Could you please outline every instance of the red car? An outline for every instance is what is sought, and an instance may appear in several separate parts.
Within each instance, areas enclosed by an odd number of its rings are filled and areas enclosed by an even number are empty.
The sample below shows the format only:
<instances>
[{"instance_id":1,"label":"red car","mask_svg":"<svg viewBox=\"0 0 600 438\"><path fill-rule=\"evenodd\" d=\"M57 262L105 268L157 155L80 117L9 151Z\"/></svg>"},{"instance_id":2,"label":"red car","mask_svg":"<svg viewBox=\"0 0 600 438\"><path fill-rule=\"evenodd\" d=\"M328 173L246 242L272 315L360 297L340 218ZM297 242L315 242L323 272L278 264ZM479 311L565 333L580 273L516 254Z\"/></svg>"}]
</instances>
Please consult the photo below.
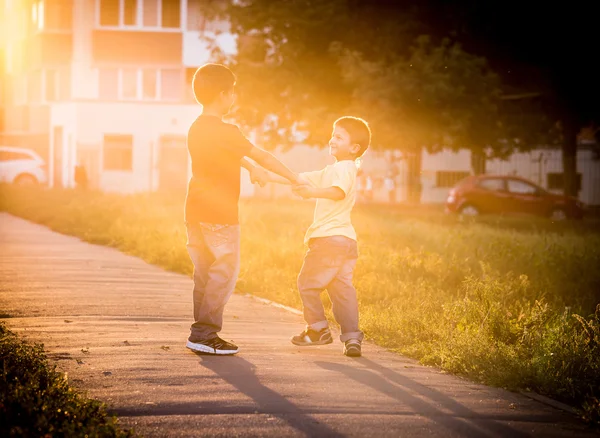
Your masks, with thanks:
<instances>
[{"instance_id":1,"label":"red car","mask_svg":"<svg viewBox=\"0 0 600 438\"><path fill-rule=\"evenodd\" d=\"M481 214L524 214L548 217L554 220L575 219L582 219L584 208L582 203L575 198L554 194L523 178L511 176L479 175L477 176L469 176L457 184L449 193L446 203L446 212L474 216Z\"/></svg>"}]
</instances>

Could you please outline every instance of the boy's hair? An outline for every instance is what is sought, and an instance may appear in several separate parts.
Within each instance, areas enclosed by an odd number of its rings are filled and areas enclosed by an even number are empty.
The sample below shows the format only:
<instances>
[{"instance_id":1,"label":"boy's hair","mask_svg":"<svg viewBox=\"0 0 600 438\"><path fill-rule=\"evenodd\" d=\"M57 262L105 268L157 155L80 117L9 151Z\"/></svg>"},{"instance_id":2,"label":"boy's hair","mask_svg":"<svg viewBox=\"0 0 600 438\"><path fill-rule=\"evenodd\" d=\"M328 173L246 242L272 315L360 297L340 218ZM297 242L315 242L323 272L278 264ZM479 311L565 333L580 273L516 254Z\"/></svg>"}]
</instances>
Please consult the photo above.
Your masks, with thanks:
<instances>
[{"instance_id":1,"label":"boy's hair","mask_svg":"<svg viewBox=\"0 0 600 438\"><path fill-rule=\"evenodd\" d=\"M208 63L197 69L193 77L192 85L194 96L197 102L203 105L209 104L216 100L221 92L228 91L235 85L236 78L232 71L227 67L220 64Z\"/></svg>"},{"instance_id":2,"label":"boy's hair","mask_svg":"<svg viewBox=\"0 0 600 438\"><path fill-rule=\"evenodd\" d=\"M367 122L361 118L350 116L345 116L336 120L333 125L334 127L339 126L346 130L350 135L351 142L360 146L359 150L356 154L356 158L361 157L366 151L370 145L371 139L371 131Z\"/></svg>"}]
</instances>

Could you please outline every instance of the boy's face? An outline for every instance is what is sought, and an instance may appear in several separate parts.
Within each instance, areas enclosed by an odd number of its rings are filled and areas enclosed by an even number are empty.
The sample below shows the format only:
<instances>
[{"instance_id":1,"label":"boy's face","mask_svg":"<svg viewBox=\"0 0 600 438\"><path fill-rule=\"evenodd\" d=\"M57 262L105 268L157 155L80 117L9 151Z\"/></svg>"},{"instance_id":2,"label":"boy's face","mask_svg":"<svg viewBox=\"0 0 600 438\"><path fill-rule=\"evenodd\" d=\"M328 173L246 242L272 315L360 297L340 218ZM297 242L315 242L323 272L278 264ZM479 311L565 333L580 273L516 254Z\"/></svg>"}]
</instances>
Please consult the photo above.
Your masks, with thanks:
<instances>
[{"instance_id":1,"label":"boy's face","mask_svg":"<svg viewBox=\"0 0 600 438\"><path fill-rule=\"evenodd\" d=\"M344 160L355 159L360 147L358 144L352 144L351 137L347 130L346 130L340 126L336 125L332 133L332 136L329 142L330 154L335 157L339 161Z\"/></svg>"},{"instance_id":2,"label":"boy's face","mask_svg":"<svg viewBox=\"0 0 600 438\"><path fill-rule=\"evenodd\" d=\"M235 90L233 85L229 91L227 91L221 92L220 98L221 100L224 115L228 114L231 109L232 106L235 101Z\"/></svg>"}]
</instances>

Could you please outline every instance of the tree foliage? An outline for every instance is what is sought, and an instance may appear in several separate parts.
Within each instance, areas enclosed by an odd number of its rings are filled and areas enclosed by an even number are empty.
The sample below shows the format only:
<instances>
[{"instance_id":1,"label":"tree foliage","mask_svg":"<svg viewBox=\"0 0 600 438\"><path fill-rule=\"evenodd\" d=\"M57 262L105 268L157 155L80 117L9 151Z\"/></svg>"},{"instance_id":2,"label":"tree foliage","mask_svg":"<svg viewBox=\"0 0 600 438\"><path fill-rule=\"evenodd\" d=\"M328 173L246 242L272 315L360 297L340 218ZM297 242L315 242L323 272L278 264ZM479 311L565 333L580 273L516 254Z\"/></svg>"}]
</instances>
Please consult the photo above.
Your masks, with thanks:
<instances>
[{"instance_id":1,"label":"tree foliage","mask_svg":"<svg viewBox=\"0 0 600 438\"><path fill-rule=\"evenodd\" d=\"M332 120L346 113L364 117L373 125L375 147L399 149L414 153L424 147L433 152L441 147L468 148L480 154L490 151L492 156L506 157L514 148L525 149L548 139L552 122L533 104L503 100L505 90L500 76L492 70L484 58L467 52L456 41L426 35L427 25L419 21L416 3L406 2L402 13L395 2L350 0L257 0L233 1L217 3L226 7L217 11L207 3L207 14L224 14L231 22L233 32L239 35L237 56L229 60L239 77L237 118L249 126L264 126L263 141L273 145L295 140L294 133L301 131L308 135L306 141L318 144L327 140Z\"/></svg>"}]
</instances>

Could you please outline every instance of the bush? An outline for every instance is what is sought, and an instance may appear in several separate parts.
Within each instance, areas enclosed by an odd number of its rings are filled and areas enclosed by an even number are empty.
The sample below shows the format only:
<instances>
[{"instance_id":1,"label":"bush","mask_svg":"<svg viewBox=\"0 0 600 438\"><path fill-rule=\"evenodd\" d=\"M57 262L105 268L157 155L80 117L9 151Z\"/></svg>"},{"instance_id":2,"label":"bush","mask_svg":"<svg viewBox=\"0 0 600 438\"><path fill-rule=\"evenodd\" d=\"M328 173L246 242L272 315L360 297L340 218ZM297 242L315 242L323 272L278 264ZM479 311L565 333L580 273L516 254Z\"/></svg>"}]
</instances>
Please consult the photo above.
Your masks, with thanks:
<instances>
[{"instance_id":1,"label":"bush","mask_svg":"<svg viewBox=\"0 0 600 438\"><path fill-rule=\"evenodd\" d=\"M3 322L0 322L0 370L2 374L0 381L0 437L58 437L62 436L75 437L129 437L134 436L133 430L124 431L119 428L117 417L107 415L104 404L95 400L87 399L70 387L65 376L49 365L43 350L43 346L39 344L33 345L20 341L15 334L8 330Z\"/></svg>"}]
</instances>

